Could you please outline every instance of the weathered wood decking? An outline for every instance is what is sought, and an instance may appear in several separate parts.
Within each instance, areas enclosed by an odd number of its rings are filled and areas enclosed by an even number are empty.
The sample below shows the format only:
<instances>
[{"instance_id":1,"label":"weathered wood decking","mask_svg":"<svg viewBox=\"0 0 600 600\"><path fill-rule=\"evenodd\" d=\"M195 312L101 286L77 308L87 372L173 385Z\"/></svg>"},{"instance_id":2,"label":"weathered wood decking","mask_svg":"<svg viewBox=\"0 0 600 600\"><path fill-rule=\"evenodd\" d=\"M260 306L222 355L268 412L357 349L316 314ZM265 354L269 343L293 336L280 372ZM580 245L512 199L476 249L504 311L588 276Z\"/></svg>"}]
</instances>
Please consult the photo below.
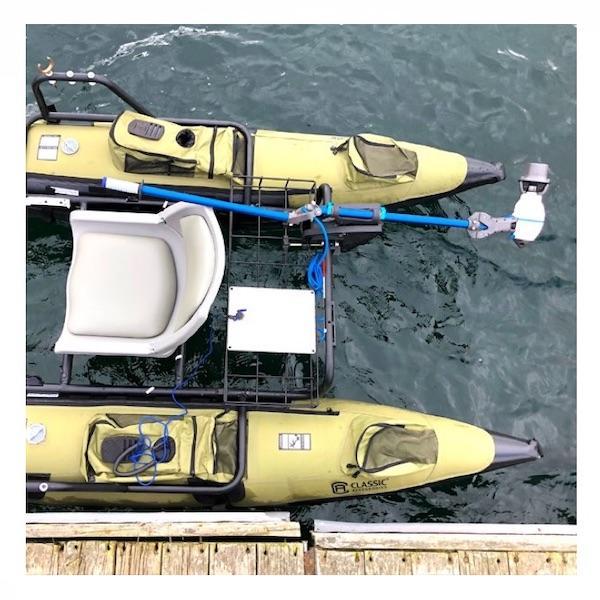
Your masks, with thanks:
<instances>
[{"instance_id":1,"label":"weathered wood decking","mask_svg":"<svg viewBox=\"0 0 600 600\"><path fill-rule=\"evenodd\" d=\"M270 575L333 574L337 575L502 574L576 574L576 543L575 528L571 526L522 526L407 524L359 525L316 521L309 542L301 540L299 523L290 522L288 513L182 513L124 514L44 513L28 516L26 565L28 574L107 575L111 574Z\"/></svg>"},{"instance_id":2,"label":"weathered wood decking","mask_svg":"<svg viewBox=\"0 0 600 600\"><path fill-rule=\"evenodd\" d=\"M304 575L304 551L302 542L247 543L241 542L212 542L208 543L189 541L168 542L148 541L78 540L51 543L27 542L27 574L89 575L156 575L160 574L179 575L252 575L256 574L275 575Z\"/></svg>"},{"instance_id":3,"label":"weathered wood decking","mask_svg":"<svg viewBox=\"0 0 600 600\"><path fill-rule=\"evenodd\" d=\"M493 575L576 574L576 541L575 528L571 526L462 524L347 524L316 520L312 534L317 574L389 575L394 574L413 575L430 574L477 575Z\"/></svg>"}]
</instances>

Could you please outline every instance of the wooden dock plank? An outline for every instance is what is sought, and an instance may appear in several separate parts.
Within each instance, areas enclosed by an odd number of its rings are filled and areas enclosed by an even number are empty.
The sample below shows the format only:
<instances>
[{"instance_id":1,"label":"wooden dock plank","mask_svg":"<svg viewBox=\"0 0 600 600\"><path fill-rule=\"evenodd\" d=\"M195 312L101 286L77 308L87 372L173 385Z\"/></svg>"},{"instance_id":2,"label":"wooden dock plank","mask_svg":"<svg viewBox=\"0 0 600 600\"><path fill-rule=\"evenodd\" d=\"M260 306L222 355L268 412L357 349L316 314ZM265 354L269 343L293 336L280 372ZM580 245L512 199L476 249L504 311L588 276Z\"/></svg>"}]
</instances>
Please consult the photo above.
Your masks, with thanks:
<instances>
[{"instance_id":1,"label":"wooden dock plank","mask_svg":"<svg viewBox=\"0 0 600 600\"><path fill-rule=\"evenodd\" d=\"M571 552L566 553L561 553L562 557L564 572L565 575L577 575L577 553Z\"/></svg>"},{"instance_id":2,"label":"wooden dock plank","mask_svg":"<svg viewBox=\"0 0 600 600\"><path fill-rule=\"evenodd\" d=\"M57 575L77 575L80 567L81 547L81 543L78 541L67 541L63 546L62 553L59 550L58 557Z\"/></svg>"},{"instance_id":3,"label":"wooden dock plank","mask_svg":"<svg viewBox=\"0 0 600 600\"><path fill-rule=\"evenodd\" d=\"M316 575L365 575L365 569L364 552L357 550L325 550L317 548L316 553Z\"/></svg>"},{"instance_id":4,"label":"wooden dock plank","mask_svg":"<svg viewBox=\"0 0 600 600\"><path fill-rule=\"evenodd\" d=\"M310 547L304 551L304 575L316 575L316 550L314 547Z\"/></svg>"},{"instance_id":5,"label":"wooden dock plank","mask_svg":"<svg viewBox=\"0 0 600 600\"><path fill-rule=\"evenodd\" d=\"M290 523L290 512L272 511L263 512L251 510L253 511L175 512L171 511L147 512L66 512L26 512L26 523L60 523L64 524L71 523L135 523L148 522L168 524L181 522L186 523L192 522L211 523L223 522L230 523L268 522L273 523L285 521Z\"/></svg>"},{"instance_id":6,"label":"wooden dock plank","mask_svg":"<svg viewBox=\"0 0 600 600\"><path fill-rule=\"evenodd\" d=\"M543 535L576 535L577 529L576 525L560 524L508 524L474 523L402 522L361 523L353 522L343 522L315 519L313 523L313 531L319 533L416 533L421 534L430 533L449 535L458 534L476 534L507 535L505 534L528 535L536 534Z\"/></svg>"},{"instance_id":7,"label":"wooden dock plank","mask_svg":"<svg viewBox=\"0 0 600 600\"><path fill-rule=\"evenodd\" d=\"M484 534L471 534L391 533L312 533L316 547L327 549L350 550L355 548L368 549L398 550L449 551L469 550L490 551L532 551L567 552L576 550L576 535L537 535L529 534L525 535L509 534L504 535Z\"/></svg>"},{"instance_id":8,"label":"wooden dock plank","mask_svg":"<svg viewBox=\"0 0 600 600\"><path fill-rule=\"evenodd\" d=\"M192 542L164 542L162 545L162 551L161 574L166 575L208 575L209 553L208 545L204 543Z\"/></svg>"},{"instance_id":9,"label":"wooden dock plank","mask_svg":"<svg viewBox=\"0 0 600 600\"><path fill-rule=\"evenodd\" d=\"M221 542L210 544L209 555L209 575L255 575L257 566L256 563L257 549L255 543L240 543Z\"/></svg>"},{"instance_id":10,"label":"wooden dock plank","mask_svg":"<svg viewBox=\"0 0 600 600\"><path fill-rule=\"evenodd\" d=\"M458 552L440 552L434 551L412 552L409 553L412 566L412 575L440 575L447 574L456 575L460 574L459 567Z\"/></svg>"},{"instance_id":11,"label":"wooden dock plank","mask_svg":"<svg viewBox=\"0 0 600 600\"><path fill-rule=\"evenodd\" d=\"M564 554L552 552L511 552L509 555L509 566L511 574L516 575L554 575L573 574L565 568L568 564L568 560L565 560Z\"/></svg>"},{"instance_id":12,"label":"wooden dock plank","mask_svg":"<svg viewBox=\"0 0 600 600\"><path fill-rule=\"evenodd\" d=\"M262 575L304 575L304 559L303 544L300 542L276 543L257 543L257 574Z\"/></svg>"},{"instance_id":13,"label":"wooden dock plank","mask_svg":"<svg viewBox=\"0 0 600 600\"><path fill-rule=\"evenodd\" d=\"M115 574L120 575L158 575L161 571L161 563L162 551L161 544L157 542L118 542L117 547L115 565Z\"/></svg>"},{"instance_id":14,"label":"wooden dock plank","mask_svg":"<svg viewBox=\"0 0 600 600\"><path fill-rule=\"evenodd\" d=\"M101 540L83 540L79 542L80 546L80 557L79 568L76 574L83 575L112 575L115 571L116 549L117 544L115 541Z\"/></svg>"},{"instance_id":15,"label":"wooden dock plank","mask_svg":"<svg viewBox=\"0 0 600 600\"><path fill-rule=\"evenodd\" d=\"M461 551L458 552L459 569L461 574L466 575L510 575L508 561L508 553L504 552Z\"/></svg>"},{"instance_id":16,"label":"wooden dock plank","mask_svg":"<svg viewBox=\"0 0 600 600\"><path fill-rule=\"evenodd\" d=\"M51 543L28 543L26 546L26 573L29 575L52 575L57 574L59 544Z\"/></svg>"},{"instance_id":17,"label":"wooden dock plank","mask_svg":"<svg viewBox=\"0 0 600 600\"><path fill-rule=\"evenodd\" d=\"M28 574L117 574L228 575L241 574L296 575L300 574L371 575L443 574L495 575L577 574L577 531L571 526L510 526L447 525L444 530L436 531L437 524L395 524L391 531L384 530L391 524L347 524L345 530L333 522L312 533L314 546L305 552L298 523L289 522L287 513L235 513L233 521L226 521L226 513L117 513L113 523L111 513L94 514L87 520L87 515L77 513L53 514L41 513L41 517L31 516L27 526L26 567ZM175 542L158 540L172 537L184 538ZM244 542L245 535L263 539ZM202 537L216 538L213 542L202 541ZM276 541L281 537L293 539L289 541ZM125 536L139 541L125 541ZM237 540L219 542L220 538Z\"/></svg>"},{"instance_id":18,"label":"wooden dock plank","mask_svg":"<svg viewBox=\"0 0 600 600\"><path fill-rule=\"evenodd\" d=\"M412 565L409 553L398 551L373 551L369 550L365 552L365 575L412 575Z\"/></svg>"},{"instance_id":19,"label":"wooden dock plank","mask_svg":"<svg viewBox=\"0 0 600 600\"><path fill-rule=\"evenodd\" d=\"M485 552L458 551L459 570L462 575L489 575L487 554Z\"/></svg>"},{"instance_id":20,"label":"wooden dock plank","mask_svg":"<svg viewBox=\"0 0 600 600\"><path fill-rule=\"evenodd\" d=\"M114 523L32 523L26 524L26 538L31 539L54 539L101 538L115 539L124 538L142 538L193 537L197 538L208 537L274 537L301 538L299 523L282 521L280 522L247 522L243 523L233 522L229 523L223 522L182 522L170 523L166 522Z\"/></svg>"}]
</instances>

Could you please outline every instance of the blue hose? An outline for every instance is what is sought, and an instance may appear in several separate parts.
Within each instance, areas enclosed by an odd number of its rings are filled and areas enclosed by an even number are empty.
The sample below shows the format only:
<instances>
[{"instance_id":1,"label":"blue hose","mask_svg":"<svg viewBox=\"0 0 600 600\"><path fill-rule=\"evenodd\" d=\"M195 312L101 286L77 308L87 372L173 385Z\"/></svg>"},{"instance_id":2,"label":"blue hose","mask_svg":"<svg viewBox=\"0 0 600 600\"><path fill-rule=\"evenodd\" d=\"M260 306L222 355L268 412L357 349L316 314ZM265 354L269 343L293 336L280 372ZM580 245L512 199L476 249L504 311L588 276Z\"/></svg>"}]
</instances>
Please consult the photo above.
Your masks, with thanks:
<instances>
[{"instance_id":1,"label":"blue hose","mask_svg":"<svg viewBox=\"0 0 600 600\"><path fill-rule=\"evenodd\" d=\"M316 295L319 297L324 297L324 287L323 264L327 257L329 250L329 240L327 230L319 218L315 218L314 221L317 224L321 231L323 236L323 250L314 255L310 261L307 270L307 279L309 287L314 290Z\"/></svg>"},{"instance_id":2,"label":"blue hose","mask_svg":"<svg viewBox=\"0 0 600 600\"><path fill-rule=\"evenodd\" d=\"M132 472L136 472L136 481L143 486L150 486L156 481L158 464L166 461L169 455L168 451L169 445L169 425L176 420L183 419L188 413L188 409L176 397L177 391L185 387L204 365L213 352L213 343L214 331L211 324L209 330L208 349L196 362L190 375L185 379L175 385L171 391L171 398L174 403L183 412L171 416L164 420L159 417L147 415L141 415L138 424L139 437L135 448L130 455L133 466ZM144 423L159 423L163 426L161 456L157 456L157 452L149 436L142 431ZM151 467L153 468L152 476L147 480L141 480L140 474Z\"/></svg>"}]
</instances>

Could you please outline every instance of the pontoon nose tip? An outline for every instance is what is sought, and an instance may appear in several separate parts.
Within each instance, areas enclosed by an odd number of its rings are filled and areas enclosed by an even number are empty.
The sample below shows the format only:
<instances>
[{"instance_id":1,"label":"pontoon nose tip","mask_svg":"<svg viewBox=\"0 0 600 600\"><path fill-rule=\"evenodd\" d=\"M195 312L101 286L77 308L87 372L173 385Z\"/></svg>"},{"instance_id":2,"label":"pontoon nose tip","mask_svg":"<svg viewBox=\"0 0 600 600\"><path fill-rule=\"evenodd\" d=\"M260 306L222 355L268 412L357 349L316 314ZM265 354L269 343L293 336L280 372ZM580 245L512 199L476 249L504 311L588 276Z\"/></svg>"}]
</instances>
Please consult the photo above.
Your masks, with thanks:
<instances>
[{"instance_id":1,"label":"pontoon nose tip","mask_svg":"<svg viewBox=\"0 0 600 600\"><path fill-rule=\"evenodd\" d=\"M467 165L467 173L462 186L469 188L501 181L505 179L505 172L504 165L500 162L491 163L477 159L466 157Z\"/></svg>"},{"instance_id":2,"label":"pontoon nose tip","mask_svg":"<svg viewBox=\"0 0 600 600\"><path fill-rule=\"evenodd\" d=\"M493 439L495 447L495 455L492 462L486 471L508 466L536 460L542 458L543 454L541 446L536 439L530 439L528 440L494 432L488 431Z\"/></svg>"}]
</instances>

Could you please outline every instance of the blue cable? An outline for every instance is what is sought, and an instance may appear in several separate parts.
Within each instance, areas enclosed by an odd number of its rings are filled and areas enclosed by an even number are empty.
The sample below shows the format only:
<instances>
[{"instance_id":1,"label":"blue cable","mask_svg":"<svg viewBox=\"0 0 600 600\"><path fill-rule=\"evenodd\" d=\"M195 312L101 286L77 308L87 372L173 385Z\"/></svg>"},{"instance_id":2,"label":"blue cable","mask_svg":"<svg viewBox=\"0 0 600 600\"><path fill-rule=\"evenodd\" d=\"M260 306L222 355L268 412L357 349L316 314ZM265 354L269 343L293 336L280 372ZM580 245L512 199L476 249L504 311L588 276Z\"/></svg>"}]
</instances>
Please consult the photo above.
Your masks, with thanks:
<instances>
[{"instance_id":1,"label":"blue cable","mask_svg":"<svg viewBox=\"0 0 600 600\"><path fill-rule=\"evenodd\" d=\"M180 408L182 412L171 416L164 420L156 416L142 415L139 420L138 425L139 437L135 448L130 456L133 464L133 470L137 471L139 467L152 465L153 471L151 478L145 481L140 476L145 469L136 473L136 481L143 486L149 486L154 483L158 474L157 467L160 462L164 462L168 456L169 438L169 426L171 422L184 418L188 413L188 409L176 397L176 392L186 386L205 364L213 351L214 330L211 323L209 330L208 349L196 362L190 375L172 388L171 393L171 398L175 405ZM143 432L143 423L160 423L163 428L161 457L158 456L149 436ZM142 460L145 456L149 460Z\"/></svg>"},{"instance_id":2,"label":"blue cable","mask_svg":"<svg viewBox=\"0 0 600 600\"><path fill-rule=\"evenodd\" d=\"M187 384L207 361L213 351L213 329L211 324L207 352L198 359L192 372L187 378L176 385L171 391L171 398L176 406L180 408L182 412L163 420L158 417L142 415L138 423L139 438L135 448L130 455L133 465L133 470L137 471L139 467L146 465L153 467L153 473L150 479L145 481L141 479L140 475L145 469L136 474L136 481L143 486L151 486L155 481L158 473L157 465L165 460L168 455L169 426L171 422L185 417L188 413L188 409L177 400L176 392ZM314 222L319 226L323 236L323 250L314 255L310 261L307 270L307 278L309 286L313 289L318 297L323 297L324 291L323 265L329 252L329 240L327 230L319 218L315 218ZM163 428L161 457L158 456L149 436L142 431L144 423L160 423ZM319 331L322 340L325 336L325 328Z\"/></svg>"},{"instance_id":3,"label":"blue cable","mask_svg":"<svg viewBox=\"0 0 600 600\"><path fill-rule=\"evenodd\" d=\"M326 338L327 329L324 327L325 323L325 316L318 316L317 315L316 320L320 325L322 322L323 326L321 327L317 327L316 330L319 335L319 342L323 342Z\"/></svg>"},{"instance_id":4,"label":"blue cable","mask_svg":"<svg viewBox=\"0 0 600 600\"><path fill-rule=\"evenodd\" d=\"M307 270L307 279L309 287L314 290L318 297L324 297L323 272L323 264L329 252L329 240L327 230L321 220L315 217L314 221L321 230L323 237L323 250L314 255L310 261Z\"/></svg>"}]
</instances>

